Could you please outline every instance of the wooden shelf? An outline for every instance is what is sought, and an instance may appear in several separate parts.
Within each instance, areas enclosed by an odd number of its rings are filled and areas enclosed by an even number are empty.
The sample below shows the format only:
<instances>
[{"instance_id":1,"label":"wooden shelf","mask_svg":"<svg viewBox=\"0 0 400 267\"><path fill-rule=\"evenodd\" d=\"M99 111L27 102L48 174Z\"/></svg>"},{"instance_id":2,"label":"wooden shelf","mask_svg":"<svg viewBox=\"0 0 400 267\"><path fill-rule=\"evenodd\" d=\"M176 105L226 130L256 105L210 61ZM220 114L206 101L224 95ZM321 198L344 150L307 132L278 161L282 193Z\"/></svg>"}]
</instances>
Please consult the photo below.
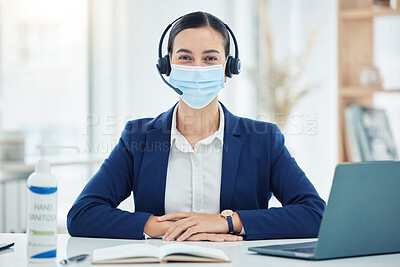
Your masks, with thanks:
<instances>
[{"instance_id":1,"label":"wooden shelf","mask_svg":"<svg viewBox=\"0 0 400 267\"><path fill-rule=\"evenodd\" d=\"M400 15L400 10L398 9L393 9L389 7L374 7L370 9L356 9L342 10L340 13L340 18L343 19L349 19L347 20L354 19L359 19L372 18L378 16Z\"/></svg>"},{"instance_id":2,"label":"wooden shelf","mask_svg":"<svg viewBox=\"0 0 400 267\"><path fill-rule=\"evenodd\" d=\"M393 89L387 90L380 87L373 87L353 86L343 86L339 88L339 96L349 98L353 97L357 97L368 96L377 92L392 93L400 93L400 89Z\"/></svg>"},{"instance_id":3,"label":"wooden shelf","mask_svg":"<svg viewBox=\"0 0 400 267\"><path fill-rule=\"evenodd\" d=\"M373 6L374 0L338 0L338 82L339 86L338 91L338 130L339 162L344 162L351 161L352 159L347 136L345 118L345 110L349 105L356 104L368 107L373 107L374 93L400 93L400 88L395 90L386 90L380 87L364 87L358 85L360 73L365 66L374 66L374 19L383 16L400 16L400 0L396 0L396 9L393 9L388 6Z\"/></svg>"},{"instance_id":4,"label":"wooden shelf","mask_svg":"<svg viewBox=\"0 0 400 267\"><path fill-rule=\"evenodd\" d=\"M379 90L378 92L391 93L400 93L400 89L381 89L383 90Z\"/></svg>"}]
</instances>

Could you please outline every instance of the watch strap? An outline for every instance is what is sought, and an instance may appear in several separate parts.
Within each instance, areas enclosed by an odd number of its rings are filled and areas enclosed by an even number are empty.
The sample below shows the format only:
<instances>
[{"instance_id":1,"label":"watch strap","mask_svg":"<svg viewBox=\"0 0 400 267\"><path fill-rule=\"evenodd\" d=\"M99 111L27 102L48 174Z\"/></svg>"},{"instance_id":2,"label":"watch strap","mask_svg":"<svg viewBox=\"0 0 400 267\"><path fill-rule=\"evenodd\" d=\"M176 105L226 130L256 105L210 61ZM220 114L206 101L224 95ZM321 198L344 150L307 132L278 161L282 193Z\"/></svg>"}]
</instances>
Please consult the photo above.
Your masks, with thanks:
<instances>
[{"instance_id":1,"label":"watch strap","mask_svg":"<svg viewBox=\"0 0 400 267\"><path fill-rule=\"evenodd\" d=\"M234 233L233 225L232 216L226 216L226 217L228 224L229 229L228 233L232 234L233 233Z\"/></svg>"}]
</instances>

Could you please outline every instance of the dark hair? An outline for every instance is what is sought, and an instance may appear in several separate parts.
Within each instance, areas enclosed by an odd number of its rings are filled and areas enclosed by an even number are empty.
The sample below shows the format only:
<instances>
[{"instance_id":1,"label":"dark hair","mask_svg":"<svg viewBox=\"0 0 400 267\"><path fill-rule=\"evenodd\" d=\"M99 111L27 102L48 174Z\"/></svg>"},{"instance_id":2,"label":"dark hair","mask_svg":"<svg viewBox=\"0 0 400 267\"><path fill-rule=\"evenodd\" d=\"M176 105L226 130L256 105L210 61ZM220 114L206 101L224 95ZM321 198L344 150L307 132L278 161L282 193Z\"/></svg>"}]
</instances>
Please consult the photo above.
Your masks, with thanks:
<instances>
[{"instance_id":1,"label":"dark hair","mask_svg":"<svg viewBox=\"0 0 400 267\"><path fill-rule=\"evenodd\" d=\"M210 13L204 12L199 11L191 13L185 15L176 22L172 28L169 35L167 50L168 50L168 54L172 54L173 45L175 37L182 31L189 28L198 28L206 26L212 27L212 28L220 33L224 39L225 57L229 56L230 48L230 37L227 29L223 21L213 15L209 14Z\"/></svg>"}]
</instances>

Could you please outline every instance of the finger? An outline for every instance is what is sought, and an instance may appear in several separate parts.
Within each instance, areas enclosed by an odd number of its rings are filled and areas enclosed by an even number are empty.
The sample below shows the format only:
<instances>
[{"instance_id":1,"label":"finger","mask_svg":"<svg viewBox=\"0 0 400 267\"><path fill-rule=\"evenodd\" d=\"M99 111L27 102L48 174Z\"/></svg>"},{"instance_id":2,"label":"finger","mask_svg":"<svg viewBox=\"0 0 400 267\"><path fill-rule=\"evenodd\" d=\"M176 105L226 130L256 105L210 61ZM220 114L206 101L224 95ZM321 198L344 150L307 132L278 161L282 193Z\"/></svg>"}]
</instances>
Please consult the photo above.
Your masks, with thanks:
<instances>
[{"instance_id":1,"label":"finger","mask_svg":"<svg viewBox=\"0 0 400 267\"><path fill-rule=\"evenodd\" d=\"M197 234L193 235L187 238L186 241L202 241L206 240L203 235L204 234Z\"/></svg>"},{"instance_id":2,"label":"finger","mask_svg":"<svg viewBox=\"0 0 400 267\"><path fill-rule=\"evenodd\" d=\"M224 238L224 241L233 242L237 241L241 241L244 239L242 238L244 237L235 235L227 234L223 234L222 235L221 234L222 238Z\"/></svg>"},{"instance_id":3,"label":"finger","mask_svg":"<svg viewBox=\"0 0 400 267\"><path fill-rule=\"evenodd\" d=\"M241 241L243 237L229 234L214 234L218 237L217 238L223 239L223 241L228 242L232 242Z\"/></svg>"},{"instance_id":4,"label":"finger","mask_svg":"<svg viewBox=\"0 0 400 267\"><path fill-rule=\"evenodd\" d=\"M168 236L179 226L183 223L184 223L188 220L187 219L183 219L178 221L177 221L171 226L169 228L164 234L162 239L166 241Z\"/></svg>"},{"instance_id":5,"label":"finger","mask_svg":"<svg viewBox=\"0 0 400 267\"><path fill-rule=\"evenodd\" d=\"M176 220L177 220L189 217L190 215L190 213L186 212L175 212L171 213L164 215L160 217L158 217L158 221Z\"/></svg>"},{"instance_id":6,"label":"finger","mask_svg":"<svg viewBox=\"0 0 400 267\"><path fill-rule=\"evenodd\" d=\"M173 239L178 235L182 233L192 226L196 225L197 224L193 221L186 221L182 223L181 223L167 236L166 241L169 241Z\"/></svg>"},{"instance_id":7,"label":"finger","mask_svg":"<svg viewBox=\"0 0 400 267\"><path fill-rule=\"evenodd\" d=\"M217 242L224 242L224 238L222 237L220 236L222 235L216 234L209 234L205 237L210 241Z\"/></svg>"},{"instance_id":8,"label":"finger","mask_svg":"<svg viewBox=\"0 0 400 267\"><path fill-rule=\"evenodd\" d=\"M167 241L167 237L169 237L169 236L178 226L177 224L173 224L172 227L171 225L169 229L168 227L168 229L164 234L162 238L162 240Z\"/></svg>"},{"instance_id":9,"label":"finger","mask_svg":"<svg viewBox=\"0 0 400 267\"><path fill-rule=\"evenodd\" d=\"M198 234L193 235L186 239L188 241L206 241L219 242L223 242L224 240L225 239L221 237L217 234L202 233Z\"/></svg>"},{"instance_id":10,"label":"finger","mask_svg":"<svg viewBox=\"0 0 400 267\"><path fill-rule=\"evenodd\" d=\"M198 227L194 226L195 227L191 227L186 230L177 240L179 242L186 240L186 239L192 235L196 234L200 231L198 231Z\"/></svg>"},{"instance_id":11,"label":"finger","mask_svg":"<svg viewBox=\"0 0 400 267\"><path fill-rule=\"evenodd\" d=\"M166 235L166 241L170 241L174 239L176 240L178 235L179 235L183 234L186 230L195 225L195 223L193 222L186 222L186 223L178 225L167 237Z\"/></svg>"},{"instance_id":12,"label":"finger","mask_svg":"<svg viewBox=\"0 0 400 267\"><path fill-rule=\"evenodd\" d=\"M178 235L177 234L176 238L179 238L181 235L182 234Z\"/></svg>"},{"instance_id":13,"label":"finger","mask_svg":"<svg viewBox=\"0 0 400 267\"><path fill-rule=\"evenodd\" d=\"M226 240L231 240L242 239L242 237L237 235L227 234L220 234L221 236L222 237Z\"/></svg>"},{"instance_id":14,"label":"finger","mask_svg":"<svg viewBox=\"0 0 400 267\"><path fill-rule=\"evenodd\" d=\"M177 226L175 223L173 225L169 227L167 231L166 231L162 237L162 240L166 241L167 237L171 234L172 230L173 232Z\"/></svg>"}]
</instances>

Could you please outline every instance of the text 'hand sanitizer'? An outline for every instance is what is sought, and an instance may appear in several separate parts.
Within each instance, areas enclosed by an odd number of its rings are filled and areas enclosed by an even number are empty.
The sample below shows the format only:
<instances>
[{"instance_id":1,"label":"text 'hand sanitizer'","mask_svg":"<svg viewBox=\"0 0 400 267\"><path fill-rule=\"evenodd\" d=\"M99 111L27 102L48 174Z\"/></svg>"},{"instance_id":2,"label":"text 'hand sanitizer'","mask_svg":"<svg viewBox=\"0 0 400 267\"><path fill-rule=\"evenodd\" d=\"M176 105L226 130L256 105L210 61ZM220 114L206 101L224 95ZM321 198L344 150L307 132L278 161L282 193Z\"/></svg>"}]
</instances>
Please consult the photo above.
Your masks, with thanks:
<instances>
[{"instance_id":1,"label":"text 'hand sanitizer'","mask_svg":"<svg viewBox=\"0 0 400 267\"><path fill-rule=\"evenodd\" d=\"M45 146L37 146L41 153L41 159L36 163L35 170L29 177L27 181L27 256L29 262L48 262L55 261L57 252L57 179L50 171L50 163L44 159Z\"/></svg>"}]
</instances>

